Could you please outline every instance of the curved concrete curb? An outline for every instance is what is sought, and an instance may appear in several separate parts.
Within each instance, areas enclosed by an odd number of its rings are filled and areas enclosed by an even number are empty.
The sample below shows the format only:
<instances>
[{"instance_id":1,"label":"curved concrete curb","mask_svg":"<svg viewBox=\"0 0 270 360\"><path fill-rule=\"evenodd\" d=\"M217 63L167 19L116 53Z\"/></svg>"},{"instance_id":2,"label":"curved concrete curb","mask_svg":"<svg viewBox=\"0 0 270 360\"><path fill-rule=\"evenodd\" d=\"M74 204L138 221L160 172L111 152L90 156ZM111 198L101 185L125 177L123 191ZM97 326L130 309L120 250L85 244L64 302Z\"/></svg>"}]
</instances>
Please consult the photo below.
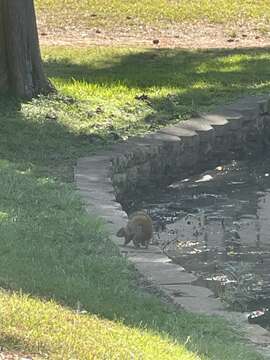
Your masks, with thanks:
<instances>
[{"instance_id":1,"label":"curved concrete curb","mask_svg":"<svg viewBox=\"0 0 270 360\"><path fill-rule=\"evenodd\" d=\"M170 127L164 128L157 132L141 138L134 138L126 142L113 146L111 150L94 156L79 159L75 171L75 180L77 188L85 203L87 211L104 219L112 239L119 247L122 254L127 257L144 276L170 297L174 303L179 304L184 308L189 311L211 315L219 315L228 319L245 331L246 335L253 343L265 346L270 345L270 333L257 325L248 325L245 314L234 312L227 312L219 299L215 298L210 290L192 284L197 279L194 275L186 272L184 268L172 263L168 257L156 246L152 246L147 250L137 250L131 247L122 247L123 240L115 236L116 231L127 222L127 215L118 201L122 203L128 194L135 194L138 189L145 187L167 184L174 179L184 177L191 173L197 173L211 161L218 161L224 158L224 154L228 158L234 158L241 152L246 152L251 147L261 148L268 137L270 126L270 100L262 97L248 97L233 104L219 108L213 113L205 114L198 118L194 118ZM263 353L270 355L270 349Z\"/></svg>"}]
</instances>

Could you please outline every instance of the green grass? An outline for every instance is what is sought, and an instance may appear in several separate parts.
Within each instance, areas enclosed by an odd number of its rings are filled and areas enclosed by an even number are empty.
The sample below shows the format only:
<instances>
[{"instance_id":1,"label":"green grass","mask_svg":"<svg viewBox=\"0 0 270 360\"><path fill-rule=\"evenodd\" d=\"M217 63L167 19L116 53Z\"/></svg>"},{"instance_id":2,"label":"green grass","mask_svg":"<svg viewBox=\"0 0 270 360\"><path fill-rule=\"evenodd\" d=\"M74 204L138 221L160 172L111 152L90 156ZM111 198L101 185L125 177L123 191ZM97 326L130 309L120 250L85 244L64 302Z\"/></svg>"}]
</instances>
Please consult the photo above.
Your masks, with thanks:
<instances>
[{"instance_id":1,"label":"green grass","mask_svg":"<svg viewBox=\"0 0 270 360\"><path fill-rule=\"evenodd\" d=\"M7 159L17 162L27 162L35 173L47 176L48 172L66 181L72 179L72 167L77 158L87 153L92 153L105 144L109 144L119 139L152 131L160 127L189 117L193 112L211 109L219 103L225 102L247 93L255 94L270 91L269 49L191 51L177 50L155 50L101 47L97 48L81 48L49 47L42 50L46 71L59 91L59 95L48 98L42 97L31 102L22 104L21 112L16 112L18 103L8 107L3 132L3 140L0 145ZM142 94L148 95L146 101L135 99ZM20 129L14 138L14 127Z\"/></svg>"},{"instance_id":2,"label":"green grass","mask_svg":"<svg viewBox=\"0 0 270 360\"><path fill-rule=\"evenodd\" d=\"M36 118L52 113L65 128L80 137L97 136L106 141L145 133L188 117L194 112L208 110L223 102L230 101L234 98L248 93L255 94L270 91L269 49L191 51L181 50L155 50L101 47L97 48L76 48L52 47L43 49L43 55L48 73L58 89L67 96L75 97L77 101L72 104L61 101L38 101L39 106L33 108L32 104L28 107ZM143 94L147 96L146 102L135 98Z\"/></svg>"},{"instance_id":3,"label":"green grass","mask_svg":"<svg viewBox=\"0 0 270 360\"><path fill-rule=\"evenodd\" d=\"M14 293L10 294L0 291L0 343L8 348L49 355L50 359L68 359L72 356L78 359L123 359L132 358L131 353L137 358L148 359L191 359L230 359L237 355L239 359L261 359L258 355L248 351L240 344L240 340L224 321L175 311L173 307L162 305L159 299L137 288L135 273L108 238L101 224L87 216L79 200L70 186L56 182L50 178L36 177L30 169L23 171L17 166L3 160L0 165L0 226L1 230L0 245L0 287L38 296L44 299L52 299L62 305L57 306L50 302L44 302ZM80 308L88 311L90 315L76 315L73 311L64 309L67 305L71 308L77 308L79 303ZM97 313L103 320L97 318L92 315Z\"/></svg>"},{"instance_id":4,"label":"green grass","mask_svg":"<svg viewBox=\"0 0 270 360\"><path fill-rule=\"evenodd\" d=\"M161 26L165 24L176 23L206 21L212 23L223 23L234 22L259 21L261 25L269 23L270 17L270 5L268 0L259 0L253 1L239 0L151 0L140 1L136 0L131 2L123 0L104 0L100 1L96 0L83 0L76 2L73 0L35 0L38 15L45 17L48 26L56 27L60 26L64 26L68 23L89 28L97 26L104 27L112 27L124 25L130 28L143 24Z\"/></svg>"},{"instance_id":5,"label":"green grass","mask_svg":"<svg viewBox=\"0 0 270 360\"><path fill-rule=\"evenodd\" d=\"M158 298L138 288L135 272L110 241L101 223L86 214L72 187L72 168L78 157L91 154L119 139L147 132L186 117L194 111L208 109L220 102L248 93L262 93L270 90L269 54L267 50L196 51L94 48L86 49L52 47L43 49L46 70L60 93L47 98L43 97L22 104L14 99L1 98L0 111L0 287L16 291L14 295L0 291L0 343L12 349L24 349L34 352L48 353L51 359L69 358L70 354L79 359L95 358L126 359L133 352L136 359L174 359L183 351L182 359L226 360L233 359L257 360L262 358L247 350L237 335L221 320L177 311L171 306L162 304ZM74 311L78 305L89 313L77 315ZM41 303L37 298L26 297L17 292L48 300ZM146 101L135 99L140 94L147 94Z\"/></svg>"},{"instance_id":6,"label":"green grass","mask_svg":"<svg viewBox=\"0 0 270 360\"><path fill-rule=\"evenodd\" d=\"M1 235L0 242L0 286L17 292L10 294L0 290L0 343L8 348L49 355L49 359L93 359L125 359L130 358L141 359L218 359L223 360L236 359L259 360L261 357L246 349L234 331L222 320L194 315L182 311L177 312L172 306L162 304L158 298L138 288L135 272L109 240L100 223L88 217L70 186L58 183L49 178L35 177L31 170L23 171L3 160L0 169L0 181L1 185L0 200L1 207L0 218ZM86 310L89 314L77 314L67 308ZM43 302L22 294L31 294L47 300Z\"/></svg>"},{"instance_id":7,"label":"green grass","mask_svg":"<svg viewBox=\"0 0 270 360\"><path fill-rule=\"evenodd\" d=\"M44 302L24 296L10 295L1 292L0 301L0 313L1 325L4 324L5 328L1 327L0 334L18 347L21 345L29 351L38 352L41 357L47 355L51 359L109 359L169 359L198 360L199 357L185 349L185 346L177 344L166 336L161 336L157 332L127 327L123 323L106 320L93 315L82 315L63 308L52 302Z\"/></svg>"}]
</instances>

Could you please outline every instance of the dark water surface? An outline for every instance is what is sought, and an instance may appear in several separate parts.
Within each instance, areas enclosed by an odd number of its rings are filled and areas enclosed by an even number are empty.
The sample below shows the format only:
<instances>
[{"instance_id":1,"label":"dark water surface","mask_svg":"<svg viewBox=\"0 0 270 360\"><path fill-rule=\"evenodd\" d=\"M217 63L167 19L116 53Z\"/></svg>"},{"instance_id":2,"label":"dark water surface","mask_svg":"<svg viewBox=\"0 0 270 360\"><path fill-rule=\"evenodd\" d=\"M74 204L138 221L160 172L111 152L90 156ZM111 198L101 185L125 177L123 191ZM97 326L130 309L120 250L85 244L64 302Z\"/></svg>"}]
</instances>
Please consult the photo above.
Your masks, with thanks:
<instances>
[{"instance_id":1,"label":"dark water surface","mask_svg":"<svg viewBox=\"0 0 270 360\"><path fill-rule=\"evenodd\" d=\"M133 209L146 209L152 217L157 228L156 240L172 260L187 269L199 275L199 283L211 288L231 306L239 310L253 310L270 305L270 154L260 158L242 161L233 161L197 176L174 183L162 191L152 193L144 195L144 199L135 203Z\"/></svg>"}]
</instances>

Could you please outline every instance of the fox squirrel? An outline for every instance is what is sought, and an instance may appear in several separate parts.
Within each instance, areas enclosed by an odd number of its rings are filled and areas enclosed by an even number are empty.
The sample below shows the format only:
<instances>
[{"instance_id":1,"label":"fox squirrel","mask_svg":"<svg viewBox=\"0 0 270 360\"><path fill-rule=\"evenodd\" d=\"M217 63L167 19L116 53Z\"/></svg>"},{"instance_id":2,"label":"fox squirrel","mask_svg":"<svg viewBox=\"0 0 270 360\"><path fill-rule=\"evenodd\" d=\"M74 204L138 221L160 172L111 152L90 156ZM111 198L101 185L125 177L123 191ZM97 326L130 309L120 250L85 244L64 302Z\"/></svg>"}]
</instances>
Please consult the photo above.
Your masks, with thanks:
<instances>
[{"instance_id":1,"label":"fox squirrel","mask_svg":"<svg viewBox=\"0 0 270 360\"><path fill-rule=\"evenodd\" d=\"M119 237L124 237L125 239L124 246L128 244L132 240L136 248L140 248L140 245L145 246L145 248L148 248L149 243L153 235L153 227L152 220L148 214L143 211L137 211L130 215L128 222L126 226L119 229L116 235Z\"/></svg>"}]
</instances>

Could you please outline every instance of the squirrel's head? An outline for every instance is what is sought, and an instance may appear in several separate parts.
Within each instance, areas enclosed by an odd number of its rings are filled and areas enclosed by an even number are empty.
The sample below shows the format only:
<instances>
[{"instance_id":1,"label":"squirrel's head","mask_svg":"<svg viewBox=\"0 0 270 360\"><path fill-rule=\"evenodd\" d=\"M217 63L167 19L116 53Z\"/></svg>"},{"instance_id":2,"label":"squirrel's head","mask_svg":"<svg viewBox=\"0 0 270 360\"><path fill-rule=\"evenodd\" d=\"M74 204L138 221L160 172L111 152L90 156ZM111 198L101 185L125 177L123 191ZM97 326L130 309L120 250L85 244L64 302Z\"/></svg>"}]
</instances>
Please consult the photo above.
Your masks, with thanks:
<instances>
[{"instance_id":1,"label":"squirrel's head","mask_svg":"<svg viewBox=\"0 0 270 360\"><path fill-rule=\"evenodd\" d=\"M122 228L120 228L116 234L116 236L121 237L125 237L126 235L126 230L123 226Z\"/></svg>"}]
</instances>

